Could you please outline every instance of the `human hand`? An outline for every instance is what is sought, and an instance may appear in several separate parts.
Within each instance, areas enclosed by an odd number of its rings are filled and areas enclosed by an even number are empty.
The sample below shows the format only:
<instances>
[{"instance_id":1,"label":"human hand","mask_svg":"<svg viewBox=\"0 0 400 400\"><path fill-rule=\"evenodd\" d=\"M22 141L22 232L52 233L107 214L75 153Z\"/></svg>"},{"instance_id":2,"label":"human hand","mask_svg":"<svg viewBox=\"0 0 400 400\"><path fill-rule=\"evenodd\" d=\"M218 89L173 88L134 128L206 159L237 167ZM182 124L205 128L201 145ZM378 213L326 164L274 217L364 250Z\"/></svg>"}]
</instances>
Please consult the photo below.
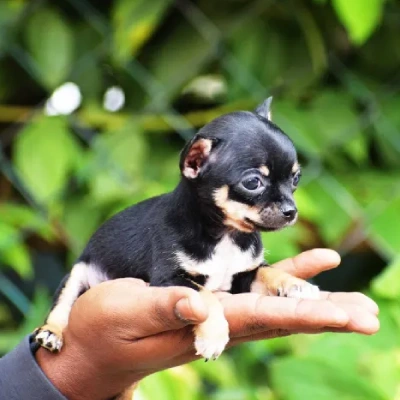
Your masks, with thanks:
<instances>
[{"instance_id":1,"label":"human hand","mask_svg":"<svg viewBox=\"0 0 400 400\"><path fill-rule=\"evenodd\" d=\"M208 312L198 293L186 287L173 287L165 288L149 287L143 282L133 279L119 279L103 283L91 289L78 299L71 312L68 328L64 333L65 345L61 353L53 355L40 348L37 353L38 363L55 386L69 399L109 399L143 377L164 369L183 364L196 359L193 345L192 324L202 322L207 318ZM322 293L321 300L305 300L277 297L267 297L249 293L234 295L224 294L220 296L230 328L231 346L248 341L299 333L316 333L328 331L373 334L380 328L376 316L379 310L373 301L358 293ZM336 267L340 261L339 255L331 250L315 249L273 265L301 278L309 278L325 270Z\"/></svg>"}]
</instances>

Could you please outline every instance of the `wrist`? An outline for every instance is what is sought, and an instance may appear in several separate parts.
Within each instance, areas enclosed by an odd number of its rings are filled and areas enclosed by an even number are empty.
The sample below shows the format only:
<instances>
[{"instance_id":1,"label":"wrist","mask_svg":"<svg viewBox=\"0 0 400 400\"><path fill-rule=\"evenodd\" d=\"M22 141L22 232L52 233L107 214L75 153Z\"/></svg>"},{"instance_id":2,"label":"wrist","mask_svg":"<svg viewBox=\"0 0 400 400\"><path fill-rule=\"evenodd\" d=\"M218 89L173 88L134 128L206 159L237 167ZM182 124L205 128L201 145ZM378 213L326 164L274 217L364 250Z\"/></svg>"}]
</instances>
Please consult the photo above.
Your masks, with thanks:
<instances>
[{"instance_id":1,"label":"wrist","mask_svg":"<svg viewBox=\"0 0 400 400\"><path fill-rule=\"evenodd\" d=\"M124 389L132 384L140 378L133 373L125 371L112 371L97 364L93 358L82 348L66 334L66 342L60 353L56 354L51 353L43 348L39 348L35 356L38 364L51 383L69 400L108 400L121 393Z\"/></svg>"}]
</instances>

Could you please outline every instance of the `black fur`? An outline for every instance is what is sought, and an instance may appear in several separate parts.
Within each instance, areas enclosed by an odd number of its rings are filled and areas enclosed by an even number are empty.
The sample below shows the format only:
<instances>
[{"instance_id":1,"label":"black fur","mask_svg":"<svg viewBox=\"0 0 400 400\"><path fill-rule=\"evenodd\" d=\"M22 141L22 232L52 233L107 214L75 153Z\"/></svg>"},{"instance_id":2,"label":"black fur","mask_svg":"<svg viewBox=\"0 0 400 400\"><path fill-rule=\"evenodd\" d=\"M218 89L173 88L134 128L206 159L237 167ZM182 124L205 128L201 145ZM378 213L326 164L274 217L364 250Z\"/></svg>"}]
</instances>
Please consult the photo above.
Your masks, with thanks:
<instances>
[{"instance_id":1,"label":"black fur","mask_svg":"<svg viewBox=\"0 0 400 400\"><path fill-rule=\"evenodd\" d=\"M295 210L293 195L294 190L292 169L297 160L296 151L291 141L281 130L262 115L250 112L234 112L218 118L201 129L182 151L180 166L184 172L188 156L194 157L189 166L198 169L194 178L184 176L173 192L144 201L117 214L100 227L90 240L79 260L92 265L106 274L109 279L128 277L140 278L155 286L183 285L197 288L192 281L203 286L207 281L208 276L190 275L177 263L176 252L181 251L198 261L208 260L216 246L225 235L229 235L234 243L243 251L251 248L255 258L263 250L259 230L272 231L288 225L288 217L283 214L283 210L290 209ZM244 232L226 225L224 212L217 205L214 197L215 191L227 185L229 189L229 199L248 206L257 207L261 221L245 221L251 229ZM254 270L237 274L232 281L232 293L248 291L256 274ZM243 177L247 174L261 180L266 189L254 195L242 187ZM211 152L197 159L196 153L191 155L192 147L200 140L209 140L212 145ZM266 165L270 171L267 177L258 172L261 165Z\"/></svg>"}]
</instances>

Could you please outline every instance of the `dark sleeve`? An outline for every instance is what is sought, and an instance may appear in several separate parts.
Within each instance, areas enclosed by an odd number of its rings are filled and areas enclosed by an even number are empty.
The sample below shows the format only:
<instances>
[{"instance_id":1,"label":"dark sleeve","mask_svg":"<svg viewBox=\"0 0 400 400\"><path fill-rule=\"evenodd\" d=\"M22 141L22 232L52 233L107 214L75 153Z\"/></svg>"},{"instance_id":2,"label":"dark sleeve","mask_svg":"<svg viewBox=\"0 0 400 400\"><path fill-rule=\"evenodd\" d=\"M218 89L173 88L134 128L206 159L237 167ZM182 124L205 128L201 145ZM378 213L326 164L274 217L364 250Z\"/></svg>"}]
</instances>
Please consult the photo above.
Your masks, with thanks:
<instances>
[{"instance_id":1,"label":"dark sleeve","mask_svg":"<svg viewBox=\"0 0 400 400\"><path fill-rule=\"evenodd\" d=\"M30 343L28 335L16 348L2 358L0 358L0 400L19 400L23 399L36 400L67 400L52 384L47 378L38 365L33 354L35 348Z\"/></svg>"}]
</instances>

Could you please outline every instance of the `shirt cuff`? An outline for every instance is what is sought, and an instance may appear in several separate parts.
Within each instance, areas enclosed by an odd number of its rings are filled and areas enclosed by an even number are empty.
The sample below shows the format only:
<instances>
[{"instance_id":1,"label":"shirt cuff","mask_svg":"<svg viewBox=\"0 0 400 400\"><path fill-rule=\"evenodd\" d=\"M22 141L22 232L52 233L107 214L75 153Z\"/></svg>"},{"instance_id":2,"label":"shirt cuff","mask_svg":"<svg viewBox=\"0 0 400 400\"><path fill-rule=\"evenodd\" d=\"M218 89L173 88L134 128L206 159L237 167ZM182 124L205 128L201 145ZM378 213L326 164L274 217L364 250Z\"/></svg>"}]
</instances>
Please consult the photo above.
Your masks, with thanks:
<instances>
[{"instance_id":1,"label":"shirt cuff","mask_svg":"<svg viewBox=\"0 0 400 400\"><path fill-rule=\"evenodd\" d=\"M34 349L30 343L29 336L26 336L22 342L13 350L4 357L0 359L0 399L17 400L25 399L36 400L68 400L50 382L37 363L33 353Z\"/></svg>"}]
</instances>

